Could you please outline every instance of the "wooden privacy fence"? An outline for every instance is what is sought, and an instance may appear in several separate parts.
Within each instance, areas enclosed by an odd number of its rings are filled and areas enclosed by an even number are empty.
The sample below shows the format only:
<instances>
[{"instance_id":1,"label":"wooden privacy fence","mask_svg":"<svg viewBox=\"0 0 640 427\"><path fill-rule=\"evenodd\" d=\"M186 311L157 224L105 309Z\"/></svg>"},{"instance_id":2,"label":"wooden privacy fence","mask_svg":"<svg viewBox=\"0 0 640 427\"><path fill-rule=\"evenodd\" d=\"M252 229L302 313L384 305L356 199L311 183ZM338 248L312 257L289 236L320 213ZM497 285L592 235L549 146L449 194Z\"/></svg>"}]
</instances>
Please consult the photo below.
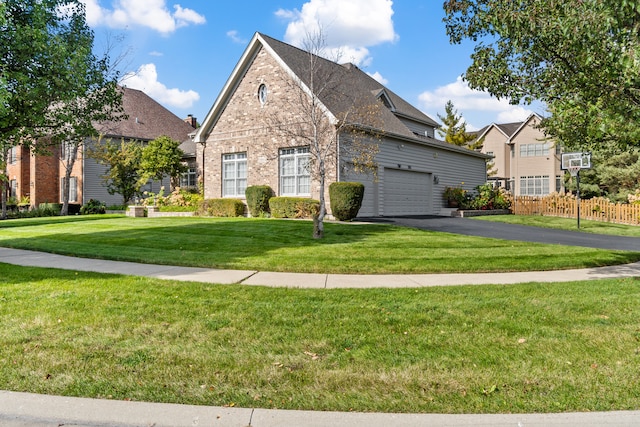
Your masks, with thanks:
<instances>
[{"instance_id":1,"label":"wooden privacy fence","mask_svg":"<svg viewBox=\"0 0 640 427\"><path fill-rule=\"evenodd\" d=\"M511 211L517 215L533 215L554 216L572 218L577 218L577 200L574 196L555 194L543 197L527 196L516 196L512 203ZM604 198L594 198L580 201L580 218L582 219L624 224L636 225L640 225L640 204L629 204L613 203Z\"/></svg>"}]
</instances>

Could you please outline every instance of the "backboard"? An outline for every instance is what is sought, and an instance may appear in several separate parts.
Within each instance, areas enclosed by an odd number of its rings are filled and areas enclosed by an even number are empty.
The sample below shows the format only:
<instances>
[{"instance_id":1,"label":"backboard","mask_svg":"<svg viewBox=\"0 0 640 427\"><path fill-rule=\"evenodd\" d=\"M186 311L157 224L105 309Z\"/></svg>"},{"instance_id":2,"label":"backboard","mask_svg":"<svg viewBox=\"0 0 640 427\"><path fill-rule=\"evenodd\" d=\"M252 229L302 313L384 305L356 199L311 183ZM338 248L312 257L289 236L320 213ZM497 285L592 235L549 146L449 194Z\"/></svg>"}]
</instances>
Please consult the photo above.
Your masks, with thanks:
<instances>
[{"instance_id":1,"label":"backboard","mask_svg":"<svg viewBox=\"0 0 640 427\"><path fill-rule=\"evenodd\" d=\"M561 170L567 170L578 167L581 169L591 169L591 153L583 152L574 152L570 153L561 153Z\"/></svg>"}]
</instances>

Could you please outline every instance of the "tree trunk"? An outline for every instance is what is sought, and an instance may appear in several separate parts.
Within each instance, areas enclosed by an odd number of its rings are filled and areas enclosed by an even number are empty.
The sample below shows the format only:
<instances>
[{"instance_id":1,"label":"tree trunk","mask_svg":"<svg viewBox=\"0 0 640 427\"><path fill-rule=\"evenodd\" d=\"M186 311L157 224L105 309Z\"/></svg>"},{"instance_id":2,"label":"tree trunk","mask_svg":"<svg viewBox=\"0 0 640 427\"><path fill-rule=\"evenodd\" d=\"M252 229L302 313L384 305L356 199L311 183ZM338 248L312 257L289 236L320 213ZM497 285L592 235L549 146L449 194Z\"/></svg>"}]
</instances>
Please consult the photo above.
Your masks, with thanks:
<instances>
[{"instance_id":1,"label":"tree trunk","mask_svg":"<svg viewBox=\"0 0 640 427\"><path fill-rule=\"evenodd\" d=\"M320 183L319 190L320 191L319 200L320 203L318 215L314 216L314 220L313 239L322 239L324 236L324 223L323 223L326 212L325 197L324 192L325 182L324 165L324 161L320 160L320 169L319 179Z\"/></svg>"}]
</instances>

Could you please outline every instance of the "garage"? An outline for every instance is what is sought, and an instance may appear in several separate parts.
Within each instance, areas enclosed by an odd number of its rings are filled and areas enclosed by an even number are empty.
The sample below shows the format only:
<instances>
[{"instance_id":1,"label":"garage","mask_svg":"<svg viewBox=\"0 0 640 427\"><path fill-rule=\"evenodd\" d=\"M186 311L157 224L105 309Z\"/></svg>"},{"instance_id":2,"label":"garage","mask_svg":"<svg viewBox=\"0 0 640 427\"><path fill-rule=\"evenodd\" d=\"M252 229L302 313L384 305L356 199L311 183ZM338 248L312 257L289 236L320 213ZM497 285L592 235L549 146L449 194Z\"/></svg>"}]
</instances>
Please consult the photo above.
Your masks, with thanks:
<instances>
[{"instance_id":1,"label":"garage","mask_svg":"<svg viewBox=\"0 0 640 427\"><path fill-rule=\"evenodd\" d=\"M431 213L430 199L431 193L430 182L431 184L431 174L412 171L392 169L384 169L384 216L411 215L422 215Z\"/></svg>"}]
</instances>

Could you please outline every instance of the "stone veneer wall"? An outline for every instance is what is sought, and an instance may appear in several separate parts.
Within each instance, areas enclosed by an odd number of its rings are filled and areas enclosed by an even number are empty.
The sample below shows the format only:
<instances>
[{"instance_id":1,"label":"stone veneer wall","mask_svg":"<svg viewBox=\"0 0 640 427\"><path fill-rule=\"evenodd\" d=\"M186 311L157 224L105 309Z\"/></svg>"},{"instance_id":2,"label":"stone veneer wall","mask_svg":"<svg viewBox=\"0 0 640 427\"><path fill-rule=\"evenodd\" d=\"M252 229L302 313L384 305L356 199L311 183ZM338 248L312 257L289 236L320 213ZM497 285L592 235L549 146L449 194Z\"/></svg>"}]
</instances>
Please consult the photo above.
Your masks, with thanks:
<instances>
[{"instance_id":1,"label":"stone veneer wall","mask_svg":"<svg viewBox=\"0 0 640 427\"><path fill-rule=\"evenodd\" d=\"M247 185L269 185L279 196L279 148L306 146L306 142L288 141L281 136L267 131L266 123L268 118L280 113L290 113L298 103L299 96L289 76L265 50L261 49L240 82L206 143L204 175L205 183L205 198L219 198L222 194L222 155L226 154L247 152ZM332 161L327 165L326 188L325 195L329 211L328 185L336 179L336 162ZM267 102L263 107L258 98L258 89L261 84L266 84L268 91ZM312 176L312 198L319 198L319 184ZM198 146L198 156L201 156L201 146Z\"/></svg>"}]
</instances>

